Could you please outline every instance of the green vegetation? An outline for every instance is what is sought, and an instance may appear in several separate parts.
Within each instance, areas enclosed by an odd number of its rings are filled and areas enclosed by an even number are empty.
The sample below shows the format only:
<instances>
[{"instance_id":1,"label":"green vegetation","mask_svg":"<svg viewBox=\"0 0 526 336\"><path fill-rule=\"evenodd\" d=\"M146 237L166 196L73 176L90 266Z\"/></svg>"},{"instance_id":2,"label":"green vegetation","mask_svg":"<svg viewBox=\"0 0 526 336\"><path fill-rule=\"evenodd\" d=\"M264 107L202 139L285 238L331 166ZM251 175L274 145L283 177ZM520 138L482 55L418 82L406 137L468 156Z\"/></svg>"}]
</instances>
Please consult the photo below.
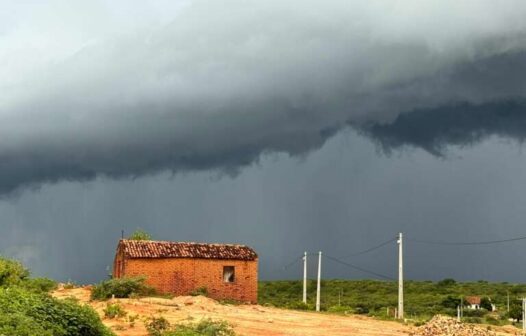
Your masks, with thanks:
<instances>
[{"instance_id":1,"label":"green vegetation","mask_svg":"<svg viewBox=\"0 0 526 336\"><path fill-rule=\"evenodd\" d=\"M425 281L405 281L405 312L407 318L418 320L425 320L436 314L444 314L456 317L456 309L463 297L470 296L482 296L481 304L484 309L476 311L465 309L464 314L466 320L496 324L503 324L508 323L508 318L520 318L520 301L515 299L526 295L526 284L490 283L485 281L471 282L457 282L452 279L445 279L439 282ZM366 314L380 318L392 318L397 304L397 295L398 291L397 282L366 280L323 280L321 284L322 288L321 309L328 312ZM268 305L293 309L314 310L316 293L316 280L309 280L307 288L308 294L308 304L302 303L302 281L279 281L259 282L259 304ZM506 311L506 305L507 293L512 297L509 315ZM492 303L497 306L497 312L490 312Z\"/></svg>"},{"instance_id":2,"label":"green vegetation","mask_svg":"<svg viewBox=\"0 0 526 336\"><path fill-rule=\"evenodd\" d=\"M122 307L122 306L117 303L112 303L114 304L107 304L106 308L103 310L105 317L111 319L116 318L120 318L125 317L127 313L125 311Z\"/></svg>"},{"instance_id":3,"label":"green vegetation","mask_svg":"<svg viewBox=\"0 0 526 336\"><path fill-rule=\"evenodd\" d=\"M179 324L172 326L167 320L162 317L157 318L152 318L145 324L150 336L236 336L230 324L224 321L214 321L210 319L204 319L197 323Z\"/></svg>"},{"instance_id":4,"label":"green vegetation","mask_svg":"<svg viewBox=\"0 0 526 336\"><path fill-rule=\"evenodd\" d=\"M118 298L132 298L142 296L150 295L154 294L154 290L145 284L145 277L132 277L126 278L117 278L104 281L94 286L91 294L91 298L97 300L105 300L113 297Z\"/></svg>"},{"instance_id":5,"label":"green vegetation","mask_svg":"<svg viewBox=\"0 0 526 336\"><path fill-rule=\"evenodd\" d=\"M203 296L207 297L208 295L208 289L205 287L200 287L194 290L189 294L192 296Z\"/></svg>"},{"instance_id":6,"label":"green vegetation","mask_svg":"<svg viewBox=\"0 0 526 336\"><path fill-rule=\"evenodd\" d=\"M22 264L17 261L1 258L0 259L0 287L14 286L20 284L28 279L30 274L28 270L24 268Z\"/></svg>"},{"instance_id":7,"label":"green vegetation","mask_svg":"<svg viewBox=\"0 0 526 336\"><path fill-rule=\"evenodd\" d=\"M95 311L85 305L80 305L72 300L60 300L52 298L47 292L57 286L52 280L40 278L31 279L29 271L18 262L6 259L0 257L0 335L13 336L108 336L113 335L102 323Z\"/></svg>"},{"instance_id":8,"label":"green vegetation","mask_svg":"<svg viewBox=\"0 0 526 336\"><path fill-rule=\"evenodd\" d=\"M128 239L133 240L152 240L152 236L150 234L143 230L139 228L133 232L131 236L128 237Z\"/></svg>"}]
</instances>

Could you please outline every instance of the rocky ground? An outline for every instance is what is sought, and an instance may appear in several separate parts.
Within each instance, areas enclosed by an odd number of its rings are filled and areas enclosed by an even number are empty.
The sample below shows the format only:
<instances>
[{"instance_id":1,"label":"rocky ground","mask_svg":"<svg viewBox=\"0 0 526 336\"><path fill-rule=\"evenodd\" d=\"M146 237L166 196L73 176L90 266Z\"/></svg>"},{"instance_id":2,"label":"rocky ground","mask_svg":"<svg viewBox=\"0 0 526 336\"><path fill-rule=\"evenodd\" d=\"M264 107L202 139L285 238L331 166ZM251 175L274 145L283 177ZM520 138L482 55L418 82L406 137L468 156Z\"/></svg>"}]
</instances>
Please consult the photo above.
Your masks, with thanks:
<instances>
[{"instance_id":1,"label":"rocky ground","mask_svg":"<svg viewBox=\"0 0 526 336\"><path fill-rule=\"evenodd\" d=\"M127 317L115 319L105 319L103 311L108 302L90 301L90 289L86 288L58 289L53 295L59 298L75 297L80 301L91 305L103 317L103 322L111 328L118 336L147 336L144 326L144 321L150 317L163 317L172 323L182 323L190 321L198 321L203 318L229 321L239 335L252 336L347 336L351 335L376 336L436 336L440 335L449 336L491 336L520 335L515 328L500 328L490 327L494 330L489 330L485 327L479 327L458 323L453 319L446 317L436 317L425 325L417 328L409 326L396 322L378 320L358 315L343 316L339 315L289 310L253 305L225 305L205 297L177 297L172 299L154 298L128 299L115 299L110 302L118 302L127 313Z\"/></svg>"},{"instance_id":2,"label":"rocky ground","mask_svg":"<svg viewBox=\"0 0 526 336\"><path fill-rule=\"evenodd\" d=\"M487 336L510 335L523 335L520 331L515 328L496 327L479 325L475 325L457 322L457 319L446 316L437 315L427 323L411 332L410 336L435 336L439 335L444 336Z\"/></svg>"}]
</instances>

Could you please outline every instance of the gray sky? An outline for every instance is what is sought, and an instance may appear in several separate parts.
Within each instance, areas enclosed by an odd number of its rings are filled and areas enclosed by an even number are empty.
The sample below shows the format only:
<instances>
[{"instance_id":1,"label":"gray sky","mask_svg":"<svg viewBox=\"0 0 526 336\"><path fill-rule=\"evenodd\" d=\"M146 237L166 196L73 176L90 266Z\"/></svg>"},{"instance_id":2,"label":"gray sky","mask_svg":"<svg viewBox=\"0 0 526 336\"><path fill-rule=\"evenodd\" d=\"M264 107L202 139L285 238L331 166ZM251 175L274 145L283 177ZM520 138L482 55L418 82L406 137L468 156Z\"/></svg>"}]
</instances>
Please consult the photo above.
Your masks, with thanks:
<instances>
[{"instance_id":1,"label":"gray sky","mask_svg":"<svg viewBox=\"0 0 526 336\"><path fill-rule=\"evenodd\" d=\"M388 240L401 230L414 238L453 240L489 240L526 234L521 228L524 156L521 149L525 131L526 5L521 1L321 1L178 1L102 1L5 1L0 8L0 195L1 253L23 259L37 274L85 282L95 281L103 277L121 231L142 227L160 239L249 243L260 252L262 278L289 278L299 275L299 269L279 269L307 249L339 257ZM415 279L453 277L461 279L526 280L520 269L523 243L471 248L407 245L408 276ZM348 262L388 275L395 275L395 244ZM327 262L326 274L330 277L364 277L368 276Z\"/></svg>"}]
</instances>

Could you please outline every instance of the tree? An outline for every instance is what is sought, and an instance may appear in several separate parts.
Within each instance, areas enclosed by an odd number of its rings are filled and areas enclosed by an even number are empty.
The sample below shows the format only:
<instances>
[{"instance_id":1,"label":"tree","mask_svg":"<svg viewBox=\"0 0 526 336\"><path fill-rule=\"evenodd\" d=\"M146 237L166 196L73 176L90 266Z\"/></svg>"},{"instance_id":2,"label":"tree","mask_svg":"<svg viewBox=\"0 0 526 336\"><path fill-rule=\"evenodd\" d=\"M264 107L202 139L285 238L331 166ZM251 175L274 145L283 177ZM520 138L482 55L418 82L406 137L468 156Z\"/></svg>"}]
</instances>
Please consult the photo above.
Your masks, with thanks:
<instances>
[{"instance_id":1,"label":"tree","mask_svg":"<svg viewBox=\"0 0 526 336\"><path fill-rule=\"evenodd\" d=\"M129 238L131 240L151 240L152 238L150 234L140 228L136 230L135 231Z\"/></svg>"},{"instance_id":2,"label":"tree","mask_svg":"<svg viewBox=\"0 0 526 336\"><path fill-rule=\"evenodd\" d=\"M454 279L450 278L446 278L438 282L437 285L440 287L447 287L452 286L456 284L456 281Z\"/></svg>"},{"instance_id":3,"label":"tree","mask_svg":"<svg viewBox=\"0 0 526 336\"><path fill-rule=\"evenodd\" d=\"M518 323L522 318L522 305L518 304L512 304L510 308L510 310L508 314L510 318L515 319Z\"/></svg>"},{"instance_id":4,"label":"tree","mask_svg":"<svg viewBox=\"0 0 526 336\"><path fill-rule=\"evenodd\" d=\"M481 300L480 307L487 310L488 311L492 311L493 309L492 304L490 298L486 297L482 297Z\"/></svg>"},{"instance_id":5,"label":"tree","mask_svg":"<svg viewBox=\"0 0 526 336\"><path fill-rule=\"evenodd\" d=\"M448 296L442 300L441 304L444 308L457 309L458 305L459 307L461 303L461 299L450 295Z\"/></svg>"}]
</instances>

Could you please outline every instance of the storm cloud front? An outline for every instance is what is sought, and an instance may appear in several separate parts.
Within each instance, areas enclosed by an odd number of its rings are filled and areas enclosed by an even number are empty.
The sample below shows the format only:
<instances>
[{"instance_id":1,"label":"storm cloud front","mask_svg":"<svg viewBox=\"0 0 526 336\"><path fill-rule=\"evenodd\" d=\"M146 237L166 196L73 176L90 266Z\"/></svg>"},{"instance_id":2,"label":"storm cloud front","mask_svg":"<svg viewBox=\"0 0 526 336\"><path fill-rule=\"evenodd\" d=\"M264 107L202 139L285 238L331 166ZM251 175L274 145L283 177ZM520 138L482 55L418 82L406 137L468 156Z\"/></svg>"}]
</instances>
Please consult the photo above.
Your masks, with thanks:
<instances>
[{"instance_id":1,"label":"storm cloud front","mask_svg":"<svg viewBox=\"0 0 526 336\"><path fill-rule=\"evenodd\" d=\"M437 154L443 146L476 142L486 134L522 139L526 77L522 76L526 67L526 6L522 1L432 2L336 1L271 1L181 2L155 7L130 3L128 12L121 13L122 1L112 6L96 1L77 11L70 2L52 1L48 5L6 6L0 17L7 19L0 29L0 63L5 65L0 72L0 191L5 196L21 189L64 180L85 181L101 176L113 178L134 177L168 171L172 172L210 170L234 175L266 153L280 152L296 157L321 147L329 137L350 125L391 149L403 144L419 146ZM61 17L64 27L56 22Z\"/></svg>"},{"instance_id":2,"label":"storm cloud front","mask_svg":"<svg viewBox=\"0 0 526 336\"><path fill-rule=\"evenodd\" d=\"M35 274L90 284L105 277L119 237L141 227L160 240L242 243L254 247L260 256L261 279L298 278L302 270L295 266L282 267L307 251L347 257L404 233L408 279L445 279L525 281L522 242L494 247L427 246L410 243L410 239L450 241L489 241L525 235L526 155L522 152L526 131L526 7L525 1L338 1L254 1L250 0L200 1L185 0L129 1L5 0L0 7L0 254L22 260ZM396 248L395 243L345 261L390 277L396 275ZM372 276L325 260L323 277L359 278Z\"/></svg>"}]
</instances>

